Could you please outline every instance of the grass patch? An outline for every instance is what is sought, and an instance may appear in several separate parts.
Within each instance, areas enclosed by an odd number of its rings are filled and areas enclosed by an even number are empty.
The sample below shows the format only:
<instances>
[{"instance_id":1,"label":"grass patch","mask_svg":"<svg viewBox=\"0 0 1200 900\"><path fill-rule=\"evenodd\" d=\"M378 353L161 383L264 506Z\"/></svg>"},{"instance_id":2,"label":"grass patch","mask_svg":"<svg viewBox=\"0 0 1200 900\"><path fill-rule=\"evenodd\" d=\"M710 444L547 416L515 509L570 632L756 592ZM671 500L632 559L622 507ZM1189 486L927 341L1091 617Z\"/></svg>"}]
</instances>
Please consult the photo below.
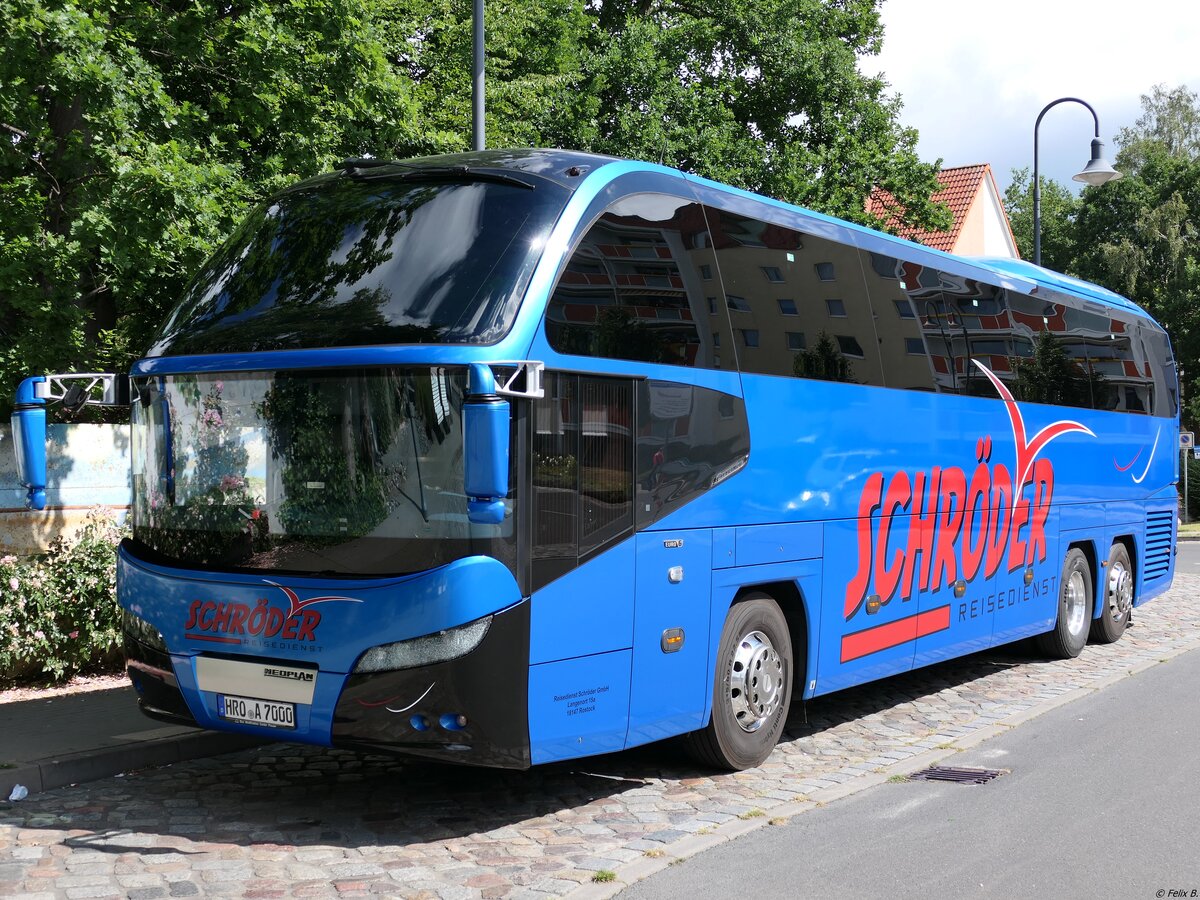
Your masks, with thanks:
<instances>
[{"instance_id":1,"label":"grass patch","mask_svg":"<svg viewBox=\"0 0 1200 900\"><path fill-rule=\"evenodd\" d=\"M762 809L755 808L738 815L738 819L746 820L764 816L767 815Z\"/></svg>"},{"instance_id":2,"label":"grass patch","mask_svg":"<svg viewBox=\"0 0 1200 900\"><path fill-rule=\"evenodd\" d=\"M606 883L616 881L616 873L610 870L603 869L595 872L593 875L591 880L596 883Z\"/></svg>"},{"instance_id":3,"label":"grass patch","mask_svg":"<svg viewBox=\"0 0 1200 900\"><path fill-rule=\"evenodd\" d=\"M896 774L891 776L887 779L887 783L904 783L909 781L908 777L900 774Z\"/></svg>"},{"instance_id":4,"label":"grass patch","mask_svg":"<svg viewBox=\"0 0 1200 900\"><path fill-rule=\"evenodd\" d=\"M769 820L769 824L773 826L779 826L787 824L788 820L784 817L774 817Z\"/></svg>"},{"instance_id":5,"label":"grass patch","mask_svg":"<svg viewBox=\"0 0 1200 900\"><path fill-rule=\"evenodd\" d=\"M665 851L658 848L654 848L644 851L643 856L651 858L659 858L665 855Z\"/></svg>"}]
</instances>

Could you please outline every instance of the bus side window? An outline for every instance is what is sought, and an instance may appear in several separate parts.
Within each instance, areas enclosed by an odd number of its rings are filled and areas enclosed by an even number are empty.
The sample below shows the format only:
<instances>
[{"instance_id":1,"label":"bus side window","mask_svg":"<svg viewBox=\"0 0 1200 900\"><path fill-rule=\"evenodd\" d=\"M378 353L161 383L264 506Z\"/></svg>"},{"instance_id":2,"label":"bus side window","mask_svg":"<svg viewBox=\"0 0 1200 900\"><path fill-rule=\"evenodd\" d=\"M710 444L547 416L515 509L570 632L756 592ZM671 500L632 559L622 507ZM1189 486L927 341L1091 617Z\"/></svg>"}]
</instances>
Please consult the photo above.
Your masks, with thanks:
<instances>
[{"instance_id":1,"label":"bus side window","mask_svg":"<svg viewBox=\"0 0 1200 900\"><path fill-rule=\"evenodd\" d=\"M876 385L884 384L878 349L879 345L858 249L770 222L710 207L706 208L740 369L744 372Z\"/></svg>"},{"instance_id":2,"label":"bus side window","mask_svg":"<svg viewBox=\"0 0 1200 900\"><path fill-rule=\"evenodd\" d=\"M738 470L749 454L749 429L743 398L703 388L659 381L639 381L637 387L636 476L635 489L637 524L642 528L682 506Z\"/></svg>"},{"instance_id":3,"label":"bus side window","mask_svg":"<svg viewBox=\"0 0 1200 900\"><path fill-rule=\"evenodd\" d=\"M1075 318L1076 310L1063 303L1009 291L1009 301L1014 333L1014 395L1020 401L1093 408L1093 388L1103 384L1103 376L1087 370L1086 330Z\"/></svg>"},{"instance_id":4,"label":"bus side window","mask_svg":"<svg viewBox=\"0 0 1200 900\"><path fill-rule=\"evenodd\" d=\"M552 294L545 317L548 342L558 353L710 368L735 369L727 316L716 314L713 298L719 291L711 243L700 204L662 194L638 194L619 200L593 225L574 251Z\"/></svg>"},{"instance_id":5,"label":"bus side window","mask_svg":"<svg viewBox=\"0 0 1200 900\"><path fill-rule=\"evenodd\" d=\"M544 398L534 402L533 505L534 522L532 576L534 590L575 568L582 559L627 535L633 528L633 384L627 379L597 378L557 373L546 373Z\"/></svg>"}]
</instances>

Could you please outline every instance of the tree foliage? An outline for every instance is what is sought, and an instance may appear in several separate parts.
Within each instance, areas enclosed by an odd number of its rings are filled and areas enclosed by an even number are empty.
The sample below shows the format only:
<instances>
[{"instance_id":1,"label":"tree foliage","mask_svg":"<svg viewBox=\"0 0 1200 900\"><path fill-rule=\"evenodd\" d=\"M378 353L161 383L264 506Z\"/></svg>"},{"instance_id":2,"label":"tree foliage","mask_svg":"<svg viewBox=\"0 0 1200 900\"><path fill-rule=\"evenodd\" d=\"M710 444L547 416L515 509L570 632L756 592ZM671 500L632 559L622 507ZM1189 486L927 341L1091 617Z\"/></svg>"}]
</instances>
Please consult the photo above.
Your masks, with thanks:
<instances>
[{"instance_id":1,"label":"tree foliage","mask_svg":"<svg viewBox=\"0 0 1200 900\"><path fill-rule=\"evenodd\" d=\"M1041 178L1041 246L1042 266L1053 270L1066 271L1075 258L1075 242L1074 225L1080 201L1065 185L1051 179ZM1029 167L1012 171L1012 180L1005 192L1004 203L1020 257L1032 260L1034 256L1033 223L1033 185Z\"/></svg>"},{"instance_id":2,"label":"tree foliage","mask_svg":"<svg viewBox=\"0 0 1200 900\"><path fill-rule=\"evenodd\" d=\"M254 201L275 188L328 167L339 158L385 147L413 151L438 147L440 135L415 131L410 86L390 66L371 24L366 0L288 0L284 2L168 3L124 0L0 0L0 32L5 36L0 68L0 285L0 406L23 374L47 371L124 369L147 345L190 275Z\"/></svg>"},{"instance_id":3,"label":"tree foliage","mask_svg":"<svg viewBox=\"0 0 1200 900\"><path fill-rule=\"evenodd\" d=\"M1200 310L1195 301L1200 295L1200 96L1183 86L1169 91L1160 85L1142 97L1142 113L1134 126L1120 130L1115 165L1124 177L1102 186L1085 188L1077 203L1047 203L1047 185L1043 186L1043 262L1049 266L1103 285L1134 300L1154 316L1169 332L1181 372L1185 421L1200 425ZM1015 182L1005 198L1016 230L1023 210L1019 202L1023 190Z\"/></svg>"},{"instance_id":4,"label":"tree foliage","mask_svg":"<svg viewBox=\"0 0 1200 900\"><path fill-rule=\"evenodd\" d=\"M353 154L402 157L469 147L471 29L469 0L238 0L217 4L155 0L0 0L0 411L7 406L17 379L35 371L124 370L147 347L192 274L258 199ZM916 157L916 132L899 125L900 103L882 79L862 75L858 60L879 50L882 34L877 0L738 0L716 5L684 0L491 0L487 4L489 146L559 146L657 161L854 220L868 221L863 202L873 184L890 191L912 225L944 227L946 211L930 204L937 167Z\"/></svg>"}]
</instances>

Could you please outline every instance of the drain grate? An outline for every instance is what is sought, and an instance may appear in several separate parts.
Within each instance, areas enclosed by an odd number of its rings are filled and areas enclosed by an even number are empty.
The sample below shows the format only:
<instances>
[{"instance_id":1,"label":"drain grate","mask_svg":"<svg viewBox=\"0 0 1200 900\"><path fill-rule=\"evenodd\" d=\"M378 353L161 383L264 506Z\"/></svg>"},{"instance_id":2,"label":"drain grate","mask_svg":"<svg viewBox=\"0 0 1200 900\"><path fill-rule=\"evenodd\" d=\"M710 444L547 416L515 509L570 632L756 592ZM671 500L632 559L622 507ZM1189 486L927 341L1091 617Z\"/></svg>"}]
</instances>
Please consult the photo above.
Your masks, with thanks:
<instances>
[{"instance_id":1,"label":"drain grate","mask_svg":"<svg viewBox=\"0 0 1200 900\"><path fill-rule=\"evenodd\" d=\"M924 770L910 774L907 779L915 781L940 781L964 784L981 784L989 782L1002 775L1007 773L1007 770L999 770L976 768L952 767L933 766Z\"/></svg>"}]
</instances>

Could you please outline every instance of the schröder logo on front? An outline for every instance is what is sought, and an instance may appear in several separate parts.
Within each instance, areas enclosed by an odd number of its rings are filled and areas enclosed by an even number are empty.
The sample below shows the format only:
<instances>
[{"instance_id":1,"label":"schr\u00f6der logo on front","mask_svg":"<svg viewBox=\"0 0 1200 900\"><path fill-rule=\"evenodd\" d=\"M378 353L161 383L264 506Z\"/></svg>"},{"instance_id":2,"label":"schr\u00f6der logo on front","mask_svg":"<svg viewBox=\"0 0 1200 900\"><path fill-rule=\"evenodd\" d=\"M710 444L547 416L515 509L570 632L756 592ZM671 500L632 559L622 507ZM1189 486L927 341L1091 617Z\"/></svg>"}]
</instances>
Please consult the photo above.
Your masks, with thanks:
<instances>
[{"instance_id":1,"label":"schr\u00f6der logo on front","mask_svg":"<svg viewBox=\"0 0 1200 900\"><path fill-rule=\"evenodd\" d=\"M286 607L275 605L266 597L259 598L252 604L235 601L195 600L190 605L185 627L185 638L210 642L237 645L249 643L259 645L270 638L302 644L315 644L322 617L320 611L310 608L317 604L332 602L361 603L360 599L341 596L324 596L302 599L290 588L268 581L266 583L280 590L289 601Z\"/></svg>"},{"instance_id":2,"label":"schr\u00f6der logo on front","mask_svg":"<svg viewBox=\"0 0 1200 900\"><path fill-rule=\"evenodd\" d=\"M1010 391L990 369L973 360L999 391L1010 421L1016 451L1013 470L1002 462L992 462L992 437L984 435L976 443L976 465L970 474L956 466L912 473L900 470L887 479L879 471L867 477L858 506L856 572L845 588L844 617L848 623L858 615L872 592L871 613L900 597L904 602L911 598L915 581L917 590L935 592L960 580L969 583L981 573L989 579L1003 567L1010 572L1045 561L1047 553L1045 529L1054 490L1055 473L1051 461L1037 456L1053 440L1072 431L1095 436L1084 424L1066 419L1049 424L1027 441L1024 417ZM842 662L950 628L950 603L844 637ZM909 523L906 542L891 541L893 516L904 516Z\"/></svg>"}]
</instances>

